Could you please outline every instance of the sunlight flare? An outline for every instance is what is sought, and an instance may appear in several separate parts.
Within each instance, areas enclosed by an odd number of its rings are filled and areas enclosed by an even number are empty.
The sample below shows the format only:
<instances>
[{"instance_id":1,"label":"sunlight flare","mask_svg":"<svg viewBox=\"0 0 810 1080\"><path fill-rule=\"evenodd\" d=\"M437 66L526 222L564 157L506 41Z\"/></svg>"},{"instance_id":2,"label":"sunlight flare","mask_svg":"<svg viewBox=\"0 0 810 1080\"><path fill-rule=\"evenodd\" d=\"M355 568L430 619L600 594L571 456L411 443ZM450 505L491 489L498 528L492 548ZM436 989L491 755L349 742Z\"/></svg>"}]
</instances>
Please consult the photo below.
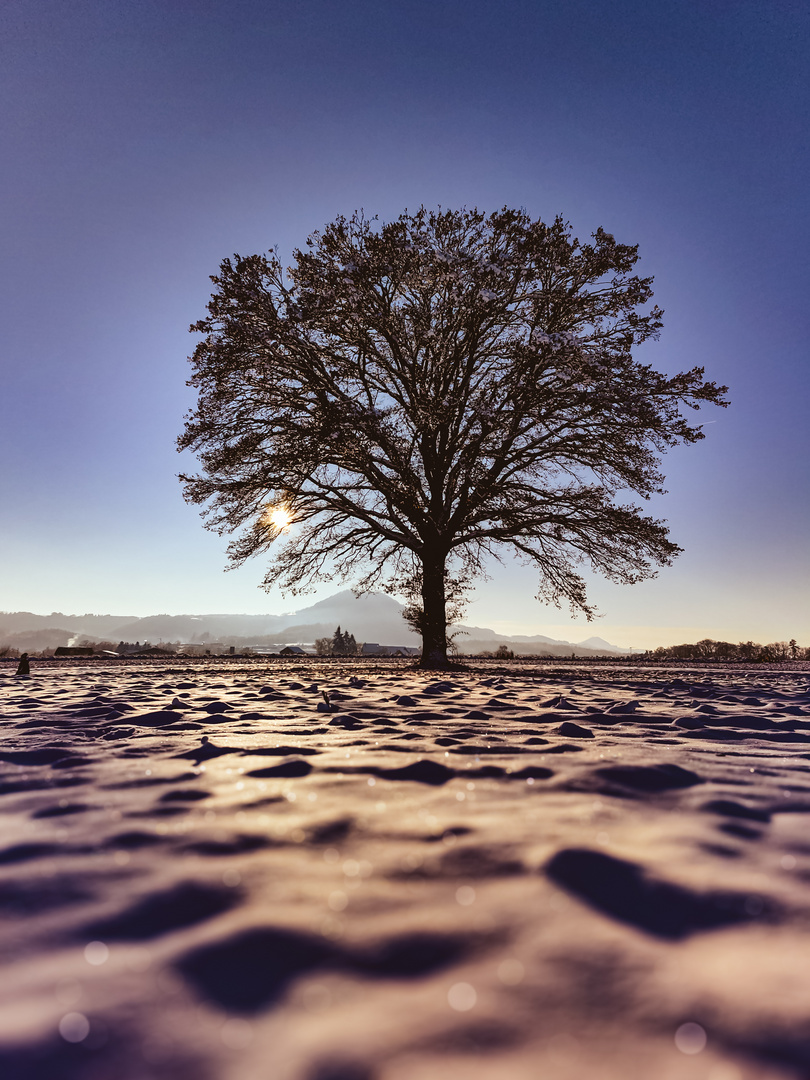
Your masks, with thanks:
<instances>
[{"instance_id":1,"label":"sunlight flare","mask_svg":"<svg viewBox=\"0 0 810 1080\"><path fill-rule=\"evenodd\" d=\"M266 509L262 519L264 524L274 529L279 533L288 530L292 523L293 519L292 515L289 509L282 505L270 506Z\"/></svg>"}]
</instances>

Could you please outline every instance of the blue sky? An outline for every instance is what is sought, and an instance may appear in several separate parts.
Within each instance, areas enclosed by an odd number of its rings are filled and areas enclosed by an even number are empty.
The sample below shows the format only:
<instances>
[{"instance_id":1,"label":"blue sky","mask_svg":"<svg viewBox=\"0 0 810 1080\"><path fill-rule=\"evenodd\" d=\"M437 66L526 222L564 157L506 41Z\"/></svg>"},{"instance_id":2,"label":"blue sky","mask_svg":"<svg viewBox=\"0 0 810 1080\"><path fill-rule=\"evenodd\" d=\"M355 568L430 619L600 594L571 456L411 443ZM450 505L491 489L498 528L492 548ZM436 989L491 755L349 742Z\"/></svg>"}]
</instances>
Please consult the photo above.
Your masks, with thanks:
<instances>
[{"instance_id":1,"label":"blue sky","mask_svg":"<svg viewBox=\"0 0 810 1080\"><path fill-rule=\"evenodd\" d=\"M361 207L386 219L415 206L523 206L534 216L565 215L582 236L602 225L623 242L637 243L665 314L663 338L644 357L669 372L701 363L710 378L730 385L731 409L707 413L706 441L667 455L668 494L654 506L686 553L656 580L628 589L594 581L592 592L605 617L589 628L533 601L533 574L516 566L496 567L477 592L468 621L510 632L599 635L634 646L705 636L810 641L808 466L808 151L810 14L800 2L591 2L423 2L158 0L7 0L0 13L2 263L0 361L0 610L149 613L289 611L310 601L260 592L261 562L224 574L224 540L203 531L196 510L182 503L174 442L192 398L187 387L188 324L202 315L220 259L276 246L286 259L313 229Z\"/></svg>"}]
</instances>

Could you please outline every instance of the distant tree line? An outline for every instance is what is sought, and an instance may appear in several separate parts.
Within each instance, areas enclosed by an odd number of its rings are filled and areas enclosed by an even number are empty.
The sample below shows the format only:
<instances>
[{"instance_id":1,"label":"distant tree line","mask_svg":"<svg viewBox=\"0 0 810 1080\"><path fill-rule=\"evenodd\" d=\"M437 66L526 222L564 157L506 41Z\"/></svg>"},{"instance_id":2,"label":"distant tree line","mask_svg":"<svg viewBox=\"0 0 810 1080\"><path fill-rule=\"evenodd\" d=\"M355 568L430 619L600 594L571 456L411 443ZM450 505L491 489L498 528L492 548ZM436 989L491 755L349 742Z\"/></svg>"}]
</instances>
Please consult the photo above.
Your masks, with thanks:
<instances>
[{"instance_id":1,"label":"distant tree line","mask_svg":"<svg viewBox=\"0 0 810 1080\"><path fill-rule=\"evenodd\" d=\"M683 660L711 660L731 662L779 662L795 660L810 660L810 648L798 646L796 639L771 643L764 645L750 641L735 644L709 639L704 639L693 644L684 644L666 647L659 647L645 655L649 658L660 660L670 659Z\"/></svg>"},{"instance_id":2,"label":"distant tree line","mask_svg":"<svg viewBox=\"0 0 810 1080\"><path fill-rule=\"evenodd\" d=\"M316 639L315 643L316 655L321 656L329 656L340 657L355 656L359 654L360 649L353 634L346 631L341 631L339 624L331 638L327 637Z\"/></svg>"},{"instance_id":3,"label":"distant tree line","mask_svg":"<svg viewBox=\"0 0 810 1080\"><path fill-rule=\"evenodd\" d=\"M56 648L66 645L75 638L75 635L58 630L46 630L23 633L14 636L17 640L8 641L0 646L0 658L18 658L22 652L27 652L29 656L47 659L54 656ZM114 642L79 636L73 643L79 646L93 648L94 652L115 651L116 647Z\"/></svg>"},{"instance_id":4,"label":"distant tree line","mask_svg":"<svg viewBox=\"0 0 810 1080\"><path fill-rule=\"evenodd\" d=\"M143 650L157 648L166 653L177 652L178 644L160 641L157 646L151 645L149 641L131 643L122 641L117 642L85 636L66 635L61 631L44 630L31 633L16 635L19 639L25 637L25 642L16 644L0 644L0 658L18 658L24 650L30 657L45 659L53 657L57 648L71 643L81 648L91 648L95 654L108 654L116 653L120 656L136 655ZM42 644L41 638L47 640L49 644ZM58 635L54 643L54 635ZM28 644L33 638L33 644Z\"/></svg>"},{"instance_id":5,"label":"distant tree line","mask_svg":"<svg viewBox=\"0 0 810 1080\"><path fill-rule=\"evenodd\" d=\"M481 658L487 658L503 660L513 660L515 655L514 651L504 644L500 644L495 651L482 651L475 654Z\"/></svg>"}]
</instances>

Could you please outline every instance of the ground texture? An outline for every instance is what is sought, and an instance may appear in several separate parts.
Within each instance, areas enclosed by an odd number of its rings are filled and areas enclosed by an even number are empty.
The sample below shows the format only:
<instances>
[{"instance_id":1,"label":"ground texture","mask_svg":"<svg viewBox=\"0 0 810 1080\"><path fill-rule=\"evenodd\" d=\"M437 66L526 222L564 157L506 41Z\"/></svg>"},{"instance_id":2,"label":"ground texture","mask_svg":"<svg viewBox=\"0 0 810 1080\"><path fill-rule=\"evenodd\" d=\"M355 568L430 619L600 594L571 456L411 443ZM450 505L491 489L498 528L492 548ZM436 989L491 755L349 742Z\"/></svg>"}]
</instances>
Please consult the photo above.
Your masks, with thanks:
<instances>
[{"instance_id":1,"label":"ground texture","mask_svg":"<svg viewBox=\"0 0 810 1080\"><path fill-rule=\"evenodd\" d=\"M481 666L435 678L398 663L179 663L33 664L30 679L0 671L0 1075L6 1080L669 1080L799 1080L810 1077L810 672L745 669L686 671L603 666Z\"/></svg>"}]
</instances>

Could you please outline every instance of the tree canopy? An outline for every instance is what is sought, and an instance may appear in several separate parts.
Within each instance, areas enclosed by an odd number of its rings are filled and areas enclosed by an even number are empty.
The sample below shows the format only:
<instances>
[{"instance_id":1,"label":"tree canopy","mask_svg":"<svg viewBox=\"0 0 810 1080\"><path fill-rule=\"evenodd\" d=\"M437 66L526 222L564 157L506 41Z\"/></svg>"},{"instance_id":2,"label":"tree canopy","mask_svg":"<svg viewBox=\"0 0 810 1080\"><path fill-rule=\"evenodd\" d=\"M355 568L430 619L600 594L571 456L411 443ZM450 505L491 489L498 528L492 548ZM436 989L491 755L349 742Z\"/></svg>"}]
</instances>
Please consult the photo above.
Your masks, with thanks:
<instances>
[{"instance_id":1,"label":"tree canopy","mask_svg":"<svg viewBox=\"0 0 810 1080\"><path fill-rule=\"evenodd\" d=\"M725 404L725 389L705 380L701 366L669 377L637 359L633 349L660 333L662 311L651 304L653 279L634 274L639 252L600 228L583 243L560 216L548 225L519 210L420 210L383 225L361 214L339 219L312 235L286 271L276 253L223 260L206 317L191 328L204 335L191 358L198 401L178 445L197 454L203 471L182 477L187 500L203 505L208 528L237 535L228 547L234 565L262 551L272 554L265 582L298 593L319 580L340 577L362 591L377 587L407 597L409 619L423 636L423 666L447 663L447 629L468 586L490 555L517 554L539 571L538 598L593 616L579 568L583 563L616 582L631 583L650 577L681 550L669 538L666 525L619 498L624 491L645 499L663 490L659 455L671 446L704 438L687 413L705 403Z\"/></svg>"}]
</instances>

